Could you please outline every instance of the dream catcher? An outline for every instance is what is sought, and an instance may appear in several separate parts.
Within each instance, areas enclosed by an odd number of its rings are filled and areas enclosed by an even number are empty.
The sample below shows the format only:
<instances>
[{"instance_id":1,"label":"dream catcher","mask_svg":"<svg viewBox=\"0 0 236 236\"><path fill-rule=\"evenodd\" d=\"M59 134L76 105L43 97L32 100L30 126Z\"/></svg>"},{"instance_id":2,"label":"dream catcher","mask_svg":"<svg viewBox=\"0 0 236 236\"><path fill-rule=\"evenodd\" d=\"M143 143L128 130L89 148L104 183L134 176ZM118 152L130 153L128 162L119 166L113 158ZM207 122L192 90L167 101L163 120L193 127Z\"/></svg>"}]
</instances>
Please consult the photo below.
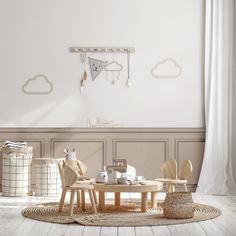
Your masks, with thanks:
<instances>
[{"instance_id":1,"label":"dream catcher","mask_svg":"<svg viewBox=\"0 0 236 236\"><path fill-rule=\"evenodd\" d=\"M105 69L106 73L106 79L107 81L110 76L108 75L111 74L112 76L112 80L111 84L113 84L114 85L116 80L118 81L120 78L120 72L123 68L123 66L116 61L112 60L114 61L112 61L106 65Z\"/></svg>"},{"instance_id":2,"label":"dream catcher","mask_svg":"<svg viewBox=\"0 0 236 236\"><path fill-rule=\"evenodd\" d=\"M120 71L124 70L123 69L123 67L120 63L114 59L114 52L112 55L112 61L107 64L105 68L106 74L106 80L109 80L111 77L111 84L114 85L115 85L116 81L118 81L120 78Z\"/></svg>"}]
</instances>

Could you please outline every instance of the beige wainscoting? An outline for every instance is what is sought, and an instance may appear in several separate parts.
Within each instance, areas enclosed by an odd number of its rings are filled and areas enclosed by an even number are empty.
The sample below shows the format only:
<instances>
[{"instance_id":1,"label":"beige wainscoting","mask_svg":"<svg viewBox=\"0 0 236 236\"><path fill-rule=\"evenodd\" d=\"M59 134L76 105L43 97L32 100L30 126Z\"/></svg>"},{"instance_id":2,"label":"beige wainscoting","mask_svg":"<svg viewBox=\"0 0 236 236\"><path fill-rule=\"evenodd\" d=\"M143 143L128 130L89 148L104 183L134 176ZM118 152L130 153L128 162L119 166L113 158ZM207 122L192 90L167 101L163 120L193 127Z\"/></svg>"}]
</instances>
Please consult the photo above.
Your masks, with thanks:
<instances>
[{"instance_id":1,"label":"beige wainscoting","mask_svg":"<svg viewBox=\"0 0 236 236\"><path fill-rule=\"evenodd\" d=\"M200 128L106 128L99 128L95 129L85 128L0 128L0 143L6 140L17 141L27 141L33 148L33 158L47 157L58 158L64 157L64 148L76 149L78 158L86 163L88 167L87 176L95 177L102 167L111 164L114 158L123 158L127 159L129 164L135 166L137 170L137 175L142 175L149 179L153 179L162 176L160 169L160 165L165 161L169 159L176 159L180 165L186 158L192 161L194 169L188 185L191 190L195 189L197 184L201 167L204 152L205 130ZM0 176L2 176L2 160L0 166Z\"/></svg>"}]
</instances>

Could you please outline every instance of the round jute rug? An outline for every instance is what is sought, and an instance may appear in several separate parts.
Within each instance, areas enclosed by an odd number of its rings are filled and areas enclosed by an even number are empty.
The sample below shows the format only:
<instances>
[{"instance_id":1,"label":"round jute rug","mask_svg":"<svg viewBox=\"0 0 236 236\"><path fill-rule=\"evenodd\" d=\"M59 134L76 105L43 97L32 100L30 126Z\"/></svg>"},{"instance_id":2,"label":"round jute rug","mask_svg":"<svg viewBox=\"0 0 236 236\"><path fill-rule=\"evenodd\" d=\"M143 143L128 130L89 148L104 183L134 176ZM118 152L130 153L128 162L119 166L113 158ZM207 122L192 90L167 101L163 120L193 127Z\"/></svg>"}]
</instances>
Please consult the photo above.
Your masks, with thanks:
<instances>
[{"instance_id":1,"label":"round jute rug","mask_svg":"<svg viewBox=\"0 0 236 236\"><path fill-rule=\"evenodd\" d=\"M46 204L41 204L31 207L26 208L22 210L22 215L29 218L41 221L66 224L71 223L79 223L80 225L95 226L151 226L164 225L179 224L195 222L202 221L214 218L220 215L221 211L214 207L206 205L200 204L196 204L197 206L194 213L194 217L189 219L168 219L163 217L163 209L159 206L154 209L149 209L148 212L141 212L137 205L123 205L117 208L111 205L107 205L103 212L99 212L96 215L92 214L89 207L84 211L82 213L81 209L74 209L73 216L69 216L69 210L67 205L64 209L62 213L58 213L59 203L44 203Z\"/></svg>"}]
</instances>

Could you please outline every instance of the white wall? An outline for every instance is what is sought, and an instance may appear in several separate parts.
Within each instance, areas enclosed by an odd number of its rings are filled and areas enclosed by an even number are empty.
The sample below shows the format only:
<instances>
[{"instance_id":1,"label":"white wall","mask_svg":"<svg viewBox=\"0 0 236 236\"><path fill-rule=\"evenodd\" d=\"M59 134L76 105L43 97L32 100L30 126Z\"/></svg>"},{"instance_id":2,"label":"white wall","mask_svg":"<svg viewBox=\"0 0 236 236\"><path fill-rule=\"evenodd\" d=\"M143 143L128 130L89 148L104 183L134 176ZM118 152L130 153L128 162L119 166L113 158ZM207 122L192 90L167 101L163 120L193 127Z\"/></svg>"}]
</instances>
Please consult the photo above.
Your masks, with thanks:
<instances>
[{"instance_id":1,"label":"white wall","mask_svg":"<svg viewBox=\"0 0 236 236\"><path fill-rule=\"evenodd\" d=\"M203 80L204 36L204 0L75 0L20 0L0 0L0 7L0 127L86 127L87 118L95 120L97 116L122 123L126 127L204 127L203 114ZM134 83L133 87L126 89L125 84L127 77L125 56L114 55L115 59L119 59L124 67L118 84L112 85L106 81L104 72L93 84L90 75L82 95L79 90L79 82L82 71L79 55L67 52L69 46L132 46L136 48L136 53L131 56L131 77ZM181 77L174 79L157 79L151 76L150 70L156 63L168 57L173 57L181 66L183 71ZM45 74L54 85L54 91L48 95L25 95L20 89L27 79L31 78L37 74ZM109 60L113 55L106 55ZM99 55L95 57L103 59Z\"/></svg>"}]
</instances>

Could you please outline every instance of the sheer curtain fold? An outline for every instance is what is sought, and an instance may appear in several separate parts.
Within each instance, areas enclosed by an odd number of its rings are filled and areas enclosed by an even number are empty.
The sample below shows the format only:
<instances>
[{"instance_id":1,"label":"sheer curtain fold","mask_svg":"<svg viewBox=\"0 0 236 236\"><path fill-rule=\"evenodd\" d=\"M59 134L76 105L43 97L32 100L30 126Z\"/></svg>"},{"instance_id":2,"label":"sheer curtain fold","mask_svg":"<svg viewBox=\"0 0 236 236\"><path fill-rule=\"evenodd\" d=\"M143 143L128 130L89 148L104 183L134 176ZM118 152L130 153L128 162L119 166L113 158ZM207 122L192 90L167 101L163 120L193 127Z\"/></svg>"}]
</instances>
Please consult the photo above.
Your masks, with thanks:
<instances>
[{"instance_id":1,"label":"sheer curtain fold","mask_svg":"<svg viewBox=\"0 0 236 236\"><path fill-rule=\"evenodd\" d=\"M235 75L236 46L235 41L236 13L235 0L206 0L206 17L205 40L205 108L206 130L206 138L204 158L198 185L198 191L208 194L217 194L221 195L230 194L236 194L236 100L236 79Z\"/></svg>"}]
</instances>

